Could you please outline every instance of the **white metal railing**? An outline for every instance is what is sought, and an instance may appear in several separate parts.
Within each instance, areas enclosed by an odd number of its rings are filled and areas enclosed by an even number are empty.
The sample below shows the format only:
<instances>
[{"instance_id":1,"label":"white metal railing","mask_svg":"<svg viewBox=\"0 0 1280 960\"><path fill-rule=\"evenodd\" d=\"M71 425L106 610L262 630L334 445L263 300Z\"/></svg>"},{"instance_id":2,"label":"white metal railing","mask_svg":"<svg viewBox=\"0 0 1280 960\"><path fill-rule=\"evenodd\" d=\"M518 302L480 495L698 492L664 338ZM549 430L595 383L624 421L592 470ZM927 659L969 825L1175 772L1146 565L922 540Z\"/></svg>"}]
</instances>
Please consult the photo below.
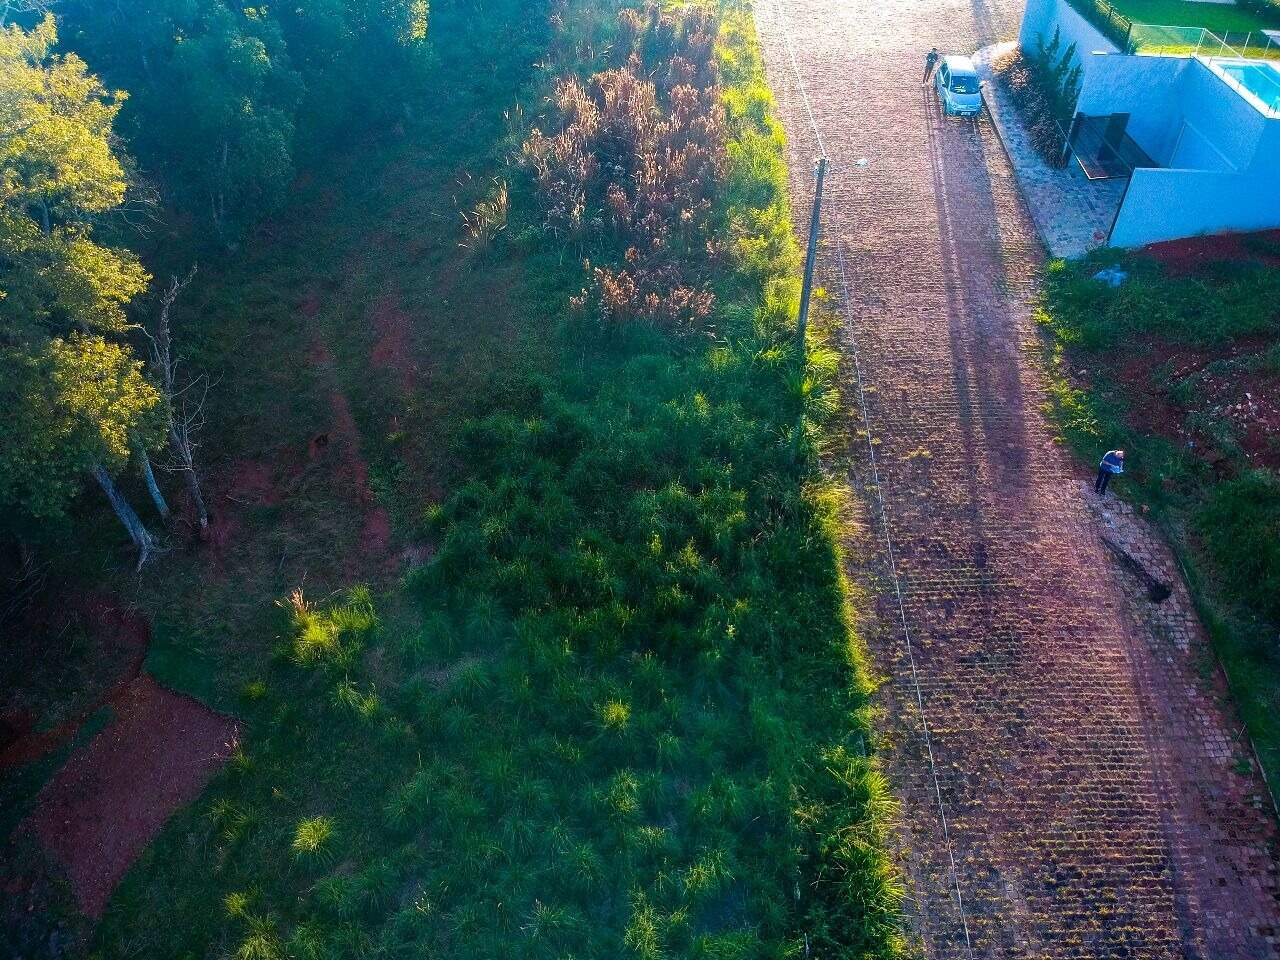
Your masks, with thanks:
<instances>
[{"instance_id":1,"label":"white metal railing","mask_svg":"<svg viewBox=\"0 0 1280 960\"><path fill-rule=\"evenodd\" d=\"M1280 64L1280 31L1270 30L1219 33L1203 28L1135 24L1130 31L1129 50L1132 54L1154 56L1175 56L1198 59L1208 66L1225 82L1247 99L1252 100L1267 116L1280 117L1280 70L1267 70L1251 65L1256 61L1268 61ZM1249 83L1242 82L1241 72L1230 68L1230 62L1250 61Z\"/></svg>"},{"instance_id":2,"label":"white metal railing","mask_svg":"<svg viewBox=\"0 0 1280 960\"><path fill-rule=\"evenodd\" d=\"M1280 44L1275 31L1256 31L1245 33L1243 41L1237 41L1234 34L1228 33L1221 36L1205 29L1197 45L1195 56L1200 57L1238 59L1280 59Z\"/></svg>"},{"instance_id":3,"label":"white metal railing","mask_svg":"<svg viewBox=\"0 0 1280 960\"><path fill-rule=\"evenodd\" d=\"M1270 30L1227 32L1220 34L1203 28L1145 24L1134 24L1129 33L1129 52L1140 55L1233 57L1241 59L1280 60L1280 31Z\"/></svg>"},{"instance_id":4,"label":"white metal railing","mask_svg":"<svg viewBox=\"0 0 1280 960\"><path fill-rule=\"evenodd\" d=\"M1240 50L1229 44L1226 39L1206 30L1195 56L1208 64L1220 78L1248 99L1255 101L1265 114L1272 117L1280 117L1280 71L1267 68L1259 64L1247 63L1246 68L1251 71L1252 85L1245 83L1229 69L1232 62L1274 59L1280 52L1280 44L1275 43L1275 38L1267 31L1268 45L1250 56L1247 43ZM1269 57L1264 54L1273 50L1275 54Z\"/></svg>"}]
</instances>

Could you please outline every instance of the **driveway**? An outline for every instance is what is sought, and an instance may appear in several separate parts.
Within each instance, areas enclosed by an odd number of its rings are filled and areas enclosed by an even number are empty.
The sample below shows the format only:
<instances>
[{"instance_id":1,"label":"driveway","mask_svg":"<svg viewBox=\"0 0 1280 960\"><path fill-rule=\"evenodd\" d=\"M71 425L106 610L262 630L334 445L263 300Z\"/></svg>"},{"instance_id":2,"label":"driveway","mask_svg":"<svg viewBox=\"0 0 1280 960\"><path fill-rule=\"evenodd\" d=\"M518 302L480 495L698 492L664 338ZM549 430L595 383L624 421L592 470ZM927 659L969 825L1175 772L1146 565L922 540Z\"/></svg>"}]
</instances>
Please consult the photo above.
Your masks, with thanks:
<instances>
[{"instance_id":1,"label":"driveway","mask_svg":"<svg viewBox=\"0 0 1280 960\"><path fill-rule=\"evenodd\" d=\"M909 918L921 950L930 957L1274 957L1277 911L1274 824L1236 721L1195 669L1203 635L1185 650L1147 632L1120 570L1103 547L1079 468L1056 444L1041 411L1046 399L1029 312L1044 256L990 122L943 119L920 80L925 51L968 52L1015 34L1021 6L999 0L758 0L756 12L771 80L789 136L798 221L807 220L811 159L824 150L833 161L824 213L823 281L843 313L847 356L859 358L870 439L860 434L854 480L867 511L867 563L854 574L872 583L880 616L869 640L884 675L888 772L902 801L897 852L909 885ZM846 164L863 155L872 161L864 170Z\"/></svg>"}]
</instances>

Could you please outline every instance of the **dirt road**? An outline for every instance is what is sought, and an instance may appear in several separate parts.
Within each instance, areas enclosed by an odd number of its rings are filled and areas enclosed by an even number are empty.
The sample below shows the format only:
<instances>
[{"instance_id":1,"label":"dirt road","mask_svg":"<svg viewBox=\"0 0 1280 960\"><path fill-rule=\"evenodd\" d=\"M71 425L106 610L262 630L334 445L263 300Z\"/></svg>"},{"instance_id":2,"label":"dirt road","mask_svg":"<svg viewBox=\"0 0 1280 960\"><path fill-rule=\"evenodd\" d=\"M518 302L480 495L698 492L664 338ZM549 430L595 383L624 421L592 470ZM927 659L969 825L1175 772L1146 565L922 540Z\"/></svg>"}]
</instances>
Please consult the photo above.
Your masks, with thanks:
<instances>
[{"instance_id":1,"label":"dirt road","mask_svg":"<svg viewBox=\"0 0 1280 960\"><path fill-rule=\"evenodd\" d=\"M976 0L760 0L756 10L770 76L790 139L798 219L807 217L810 160L824 150L833 161L825 210L824 282L846 312L846 335L860 359L872 445L854 470L880 553L858 574L875 578L881 625L872 648L885 675L890 774L903 801L899 851L911 895L910 918L924 953L932 957L1274 957L1277 917L1274 827L1233 717L1196 673L1195 651L1177 652L1159 637L1145 636L1085 502L1080 471L1055 444L1041 412L1045 397L1028 309L1044 258L990 123L943 119L920 76L928 47L964 53L1015 34L1020 4ZM897 577L893 577L872 474L873 449ZM864 170L847 165L863 155L872 161Z\"/></svg>"}]
</instances>

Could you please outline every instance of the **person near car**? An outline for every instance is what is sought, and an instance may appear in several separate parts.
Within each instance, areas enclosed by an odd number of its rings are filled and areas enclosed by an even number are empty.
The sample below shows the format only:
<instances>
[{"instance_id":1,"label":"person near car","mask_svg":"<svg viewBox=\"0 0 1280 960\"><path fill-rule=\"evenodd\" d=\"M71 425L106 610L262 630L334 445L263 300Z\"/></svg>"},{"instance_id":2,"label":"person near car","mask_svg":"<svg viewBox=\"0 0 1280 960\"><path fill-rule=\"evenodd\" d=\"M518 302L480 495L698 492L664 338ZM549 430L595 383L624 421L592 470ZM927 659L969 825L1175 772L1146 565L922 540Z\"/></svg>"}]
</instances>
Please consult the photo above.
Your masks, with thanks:
<instances>
[{"instance_id":1,"label":"person near car","mask_svg":"<svg viewBox=\"0 0 1280 960\"><path fill-rule=\"evenodd\" d=\"M925 57L924 77L922 82L928 83L939 59L940 55L936 47L933 47Z\"/></svg>"},{"instance_id":2,"label":"person near car","mask_svg":"<svg viewBox=\"0 0 1280 960\"><path fill-rule=\"evenodd\" d=\"M1109 482L1113 476L1123 473L1124 469L1125 452L1121 450L1111 450L1106 453L1100 462L1097 477L1095 483L1095 492L1100 495L1105 495Z\"/></svg>"}]
</instances>

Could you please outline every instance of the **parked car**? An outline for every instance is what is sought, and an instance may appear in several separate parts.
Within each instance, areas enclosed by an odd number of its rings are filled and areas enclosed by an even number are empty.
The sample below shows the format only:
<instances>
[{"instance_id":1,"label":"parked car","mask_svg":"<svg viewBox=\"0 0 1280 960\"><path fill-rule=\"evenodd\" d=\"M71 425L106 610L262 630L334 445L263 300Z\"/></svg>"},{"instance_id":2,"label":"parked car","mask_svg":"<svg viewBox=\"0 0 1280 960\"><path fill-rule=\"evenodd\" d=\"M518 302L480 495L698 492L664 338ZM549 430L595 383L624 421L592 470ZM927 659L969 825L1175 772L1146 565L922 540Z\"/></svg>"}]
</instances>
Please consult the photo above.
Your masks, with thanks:
<instances>
[{"instance_id":1,"label":"parked car","mask_svg":"<svg viewBox=\"0 0 1280 960\"><path fill-rule=\"evenodd\" d=\"M934 82L945 114L975 116L982 110L982 99L980 91L983 83L978 76L970 57L950 55L943 57L934 74Z\"/></svg>"}]
</instances>

